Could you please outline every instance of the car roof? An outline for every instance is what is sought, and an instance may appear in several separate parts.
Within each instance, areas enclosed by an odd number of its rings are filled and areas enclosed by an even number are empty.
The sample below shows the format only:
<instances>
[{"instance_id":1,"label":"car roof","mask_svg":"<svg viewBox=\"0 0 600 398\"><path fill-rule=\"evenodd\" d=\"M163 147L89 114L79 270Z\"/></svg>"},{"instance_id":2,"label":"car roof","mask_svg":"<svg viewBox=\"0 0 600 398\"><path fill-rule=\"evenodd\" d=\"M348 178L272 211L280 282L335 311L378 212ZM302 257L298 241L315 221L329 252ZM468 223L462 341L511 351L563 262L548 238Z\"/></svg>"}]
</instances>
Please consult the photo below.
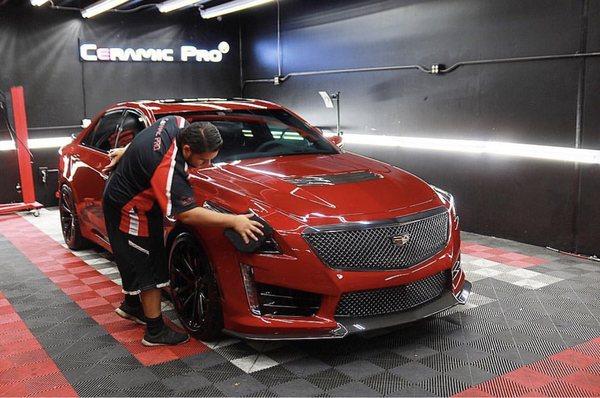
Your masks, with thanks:
<instances>
[{"instance_id":1,"label":"car roof","mask_svg":"<svg viewBox=\"0 0 600 398\"><path fill-rule=\"evenodd\" d=\"M231 98L227 99L219 98L188 98L184 99L137 100L135 101L122 102L114 105L114 108L118 108L127 107L144 109L151 112L156 115L191 112L204 111L219 111L242 110L275 109L281 109L281 106L271 102L262 100L242 98Z\"/></svg>"}]
</instances>

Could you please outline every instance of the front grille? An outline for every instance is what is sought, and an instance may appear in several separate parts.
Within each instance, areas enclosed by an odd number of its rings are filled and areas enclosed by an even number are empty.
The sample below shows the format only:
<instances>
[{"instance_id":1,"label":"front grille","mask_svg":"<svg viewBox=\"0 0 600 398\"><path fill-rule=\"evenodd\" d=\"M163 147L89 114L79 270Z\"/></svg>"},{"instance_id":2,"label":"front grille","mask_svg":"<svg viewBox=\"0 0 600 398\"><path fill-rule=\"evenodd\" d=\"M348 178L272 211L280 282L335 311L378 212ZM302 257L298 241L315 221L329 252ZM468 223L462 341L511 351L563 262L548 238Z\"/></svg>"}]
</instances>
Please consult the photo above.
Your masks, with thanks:
<instances>
[{"instance_id":1,"label":"front grille","mask_svg":"<svg viewBox=\"0 0 600 398\"><path fill-rule=\"evenodd\" d=\"M297 290L276 286L258 283L256 286L257 288L261 315L286 316L312 316L319 310L321 302L321 296L313 293Z\"/></svg>"},{"instance_id":2,"label":"front grille","mask_svg":"<svg viewBox=\"0 0 600 398\"><path fill-rule=\"evenodd\" d=\"M380 224L358 224L340 225L309 230L305 232L304 237L322 261L331 268L353 270L387 270L408 268L428 259L443 249L447 242L449 222L448 213L444 207ZM395 237L397 241L408 240L403 246L393 241Z\"/></svg>"},{"instance_id":3,"label":"front grille","mask_svg":"<svg viewBox=\"0 0 600 398\"><path fill-rule=\"evenodd\" d=\"M445 271L409 284L396 287L364 291L346 293L341 296L336 312L336 316L343 317L364 317L390 314L405 311L430 301L438 297L446 290L450 289L450 271Z\"/></svg>"}]
</instances>

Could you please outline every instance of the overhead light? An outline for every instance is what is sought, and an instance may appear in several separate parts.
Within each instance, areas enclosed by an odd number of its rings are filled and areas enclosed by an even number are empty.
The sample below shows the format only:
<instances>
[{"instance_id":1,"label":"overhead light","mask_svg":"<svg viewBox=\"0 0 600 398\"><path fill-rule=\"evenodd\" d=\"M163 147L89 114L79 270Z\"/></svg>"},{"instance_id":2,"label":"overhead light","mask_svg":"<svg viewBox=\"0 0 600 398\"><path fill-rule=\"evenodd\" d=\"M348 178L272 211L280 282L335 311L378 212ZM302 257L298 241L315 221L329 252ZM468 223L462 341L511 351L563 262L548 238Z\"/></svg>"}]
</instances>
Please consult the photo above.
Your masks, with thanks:
<instances>
[{"instance_id":1,"label":"overhead light","mask_svg":"<svg viewBox=\"0 0 600 398\"><path fill-rule=\"evenodd\" d=\"M87 7L80 12L84 18L90 18L109 10L117 7L125 3L130 0L103 0L95 3Z\"/></svg>"},{"instance_id":2,"label":"overhead light","mask_svg":"<svg viewBox=\"0 0 600 398\"><path fill-rule=\"evenodd\" d=\"M220 5L205 9L201 9L200 12L203 19L208 19L231 13L235 12L260 5L273 1L274 0L234 0Z\"/></svg>"},{"instance_id":3,"label":"overhead light","mask_svg":"<svg viewBox=\"0 0 600 398\"><path fill-rule=\"evenodd\" d=\"M344 134L344 143L348 144L390 147L398 147L453 152L500 155L515 157L572 162L577 163L600 164L600 150L583 149L564 147L514 143L506 142L449 139L397 136L356 134Z\"/></svg>"},{"instance_id":4,"label":"overhead light","mask_svg":"<svg viewBox=\"0 0 600 398\"><path fill-rule=\"evenodd\" d=\"M34 6L41 6L50 1L51 0L30 0L30 3Z\"/></svg>"},{"instance_id":5,"label":"overhead light","mask_svg":"<svg viewBox=\"0 0 600 398\"><path fill-rule=\"evenodd\" d=\"M201 5L211 0L168 0L164 2L157 5L158 8L161 13L167 13L175 10L194 5Z\"/></svg>"}]
</instances>

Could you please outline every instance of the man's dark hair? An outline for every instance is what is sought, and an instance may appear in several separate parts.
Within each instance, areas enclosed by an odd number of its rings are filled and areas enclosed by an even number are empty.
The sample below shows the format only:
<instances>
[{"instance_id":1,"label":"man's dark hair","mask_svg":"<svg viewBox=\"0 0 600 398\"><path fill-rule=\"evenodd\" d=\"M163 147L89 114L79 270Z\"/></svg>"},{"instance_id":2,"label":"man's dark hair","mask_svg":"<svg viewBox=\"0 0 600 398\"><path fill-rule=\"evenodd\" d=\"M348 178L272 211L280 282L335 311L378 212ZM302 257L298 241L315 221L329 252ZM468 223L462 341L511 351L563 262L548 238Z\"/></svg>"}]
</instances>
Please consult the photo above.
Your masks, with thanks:
<instances>
[{"instance_id":1,"label":"man's dark hair","mask_svg":"<svg viewBox=\"0 0 600 398\"><path fill-rule=\"evenodd\" d=\"M185 144L189 145L193 153L213 152L219 150L223 144L222 138L216 126L209 122L195 122L182 129L182 130L177 137L178 148L181 150Z\"/></svg>"}]
</instances>

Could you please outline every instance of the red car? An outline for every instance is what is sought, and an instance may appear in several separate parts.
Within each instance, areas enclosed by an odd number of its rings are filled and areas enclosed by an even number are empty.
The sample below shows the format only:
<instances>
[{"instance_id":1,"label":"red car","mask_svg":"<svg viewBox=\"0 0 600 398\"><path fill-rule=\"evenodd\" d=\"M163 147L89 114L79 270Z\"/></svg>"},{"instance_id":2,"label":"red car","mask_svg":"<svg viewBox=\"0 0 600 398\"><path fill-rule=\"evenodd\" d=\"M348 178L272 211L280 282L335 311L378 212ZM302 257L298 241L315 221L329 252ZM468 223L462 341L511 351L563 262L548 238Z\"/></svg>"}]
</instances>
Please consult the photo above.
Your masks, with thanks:
<instances>
[{"instance_id":1,"label":"red car","mask_svg":"<svg viewBox=\"0 0 600 398\"><path fill-rule=\"evenodd\" d=\"M273 228L273 234L254 254L237 251L221 229L210 227L193 228L165 221L165 240L168 250L172 300L182 323L190 332L203 339L213 338L222 332L247 339L295 339L340 338L350 334L394 326L426 317L467 301L471 286L461 269L459 222L451 195L396 167L339 149L340 137L325 138L320 131L289 110L268 101L244 99L191 99L143 101L119 103L103 111L71 143L60 149L60 209L63 233L69 248L79 249L92 242L110 250L103 218L101 200L106 177L101 171L108 162L107 150L128 144L138 132L165 115L181 115L189 121L211 121L220 131L225 144L210 168L190 170L189 178L199 205L221 212L242 213L253 211Z\"/></svg>"}]
</instances>

